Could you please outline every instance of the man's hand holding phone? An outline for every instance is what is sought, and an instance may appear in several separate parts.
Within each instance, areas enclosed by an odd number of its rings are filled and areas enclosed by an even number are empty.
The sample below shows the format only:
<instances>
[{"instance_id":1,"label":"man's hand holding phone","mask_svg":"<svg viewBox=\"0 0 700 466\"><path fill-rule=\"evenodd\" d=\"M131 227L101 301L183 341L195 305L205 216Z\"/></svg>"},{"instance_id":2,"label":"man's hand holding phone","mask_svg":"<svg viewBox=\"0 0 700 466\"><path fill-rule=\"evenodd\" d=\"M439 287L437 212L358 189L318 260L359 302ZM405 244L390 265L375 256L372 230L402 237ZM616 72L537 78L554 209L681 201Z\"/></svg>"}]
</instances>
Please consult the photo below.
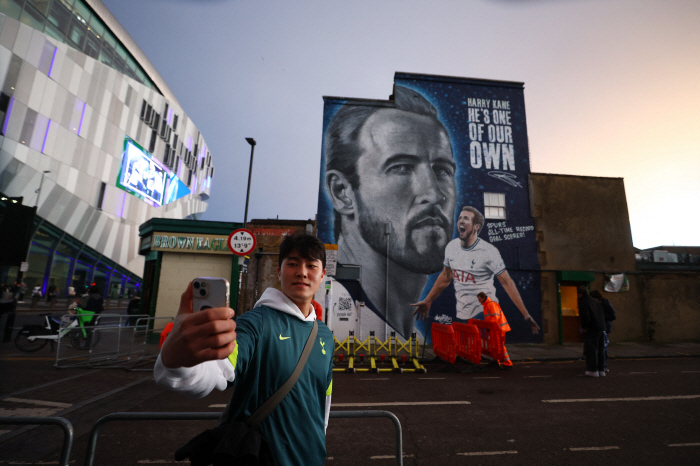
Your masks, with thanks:
<instances>
[{"instance_id":1,"label":"man's hand holding phone","mask_svg":"<svg viewBox=\"0 0 700 466\"><path fill-rule=\"evenodd\" d=\"M236 322L231 319L234 315L234 311L228 307L209 308L195 313L192 312L193 283L191 282L181 297L180 307L172 330L166 339L161 350L161 359L165 367L172 369L182 367L191 367L205 361L222 359L227 357L234 351L236 336Z\"/></svg>"}]
</instances>

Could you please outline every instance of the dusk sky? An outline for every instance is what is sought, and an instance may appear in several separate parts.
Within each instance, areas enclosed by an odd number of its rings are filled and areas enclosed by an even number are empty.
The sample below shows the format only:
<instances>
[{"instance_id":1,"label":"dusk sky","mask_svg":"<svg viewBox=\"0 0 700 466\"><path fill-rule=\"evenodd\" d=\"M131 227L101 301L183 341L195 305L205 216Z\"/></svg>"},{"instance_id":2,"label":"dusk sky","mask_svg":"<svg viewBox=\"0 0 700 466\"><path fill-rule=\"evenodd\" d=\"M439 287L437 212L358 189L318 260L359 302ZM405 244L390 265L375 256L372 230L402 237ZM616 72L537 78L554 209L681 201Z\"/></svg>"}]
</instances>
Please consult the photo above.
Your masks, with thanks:
<instances>
[{"instance_id":1,"label":"dusk sky","mask_svg":"<svg viewBox=\"0 0 700 466\"><path fill-rule=\"evenodd\" d=\"M316 214L322 137L323 96L388 99L396 71L524 82L531 167L532 172L624 178L634 245L640 249L663 245L700 245L700 0L371 0L257 0L102 0L149 58L204 136L217 168L205 220L243 222L250 150L245 137L257 139L248 218L313 219Z\"/></svg>"}]
</instances>

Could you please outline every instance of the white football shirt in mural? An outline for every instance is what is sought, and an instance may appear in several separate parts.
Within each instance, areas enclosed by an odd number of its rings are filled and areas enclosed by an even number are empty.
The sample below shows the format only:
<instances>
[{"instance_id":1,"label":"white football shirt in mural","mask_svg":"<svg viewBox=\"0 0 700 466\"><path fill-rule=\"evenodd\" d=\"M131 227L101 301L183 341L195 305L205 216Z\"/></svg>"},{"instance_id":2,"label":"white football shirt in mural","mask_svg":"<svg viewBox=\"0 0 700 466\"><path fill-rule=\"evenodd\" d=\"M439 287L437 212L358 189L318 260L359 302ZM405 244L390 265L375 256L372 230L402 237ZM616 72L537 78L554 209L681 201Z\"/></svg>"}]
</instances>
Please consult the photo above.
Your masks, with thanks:
<instances>
[{"instance_id":1,"label":"white football shirt in mural","mask_svg":"<svg viewBox=\"0 0 700 466\"><path fill-rule=\"evenodd\" d=\"M446 246L444 265L452 270L457 306L456 318L466 320L472 318L484 310L477 298L478 293L485 292L494 302L498 302L494 282L494 277L504 272L506 268L499 252L494 246L487 242L479 239L469 248L463 248L459 238L455 238Z\"/></svg>"}]
</instances>

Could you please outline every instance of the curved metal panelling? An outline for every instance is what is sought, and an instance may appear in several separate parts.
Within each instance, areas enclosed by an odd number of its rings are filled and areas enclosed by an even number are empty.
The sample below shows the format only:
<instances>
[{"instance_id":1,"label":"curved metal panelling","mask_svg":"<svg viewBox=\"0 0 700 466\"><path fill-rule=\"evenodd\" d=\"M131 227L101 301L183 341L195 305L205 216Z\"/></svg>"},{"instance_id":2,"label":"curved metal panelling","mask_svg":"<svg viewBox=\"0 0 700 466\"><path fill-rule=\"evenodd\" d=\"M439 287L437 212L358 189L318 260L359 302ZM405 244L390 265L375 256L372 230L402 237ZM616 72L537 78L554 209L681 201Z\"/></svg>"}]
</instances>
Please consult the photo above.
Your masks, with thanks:
<instances>
[{"instance_id":1,"label":"curved metal panelling","mask_svg":"<svg viewBox=\"0 0 700 466\"><path fill-rule=\"evenodd\" d=\"M83 0L90 6L110 30L131 54L141 66L166 99L179 104L176 98L156 69L140 48L103 3L99 0Z\"/></svg>"}]
</instances>

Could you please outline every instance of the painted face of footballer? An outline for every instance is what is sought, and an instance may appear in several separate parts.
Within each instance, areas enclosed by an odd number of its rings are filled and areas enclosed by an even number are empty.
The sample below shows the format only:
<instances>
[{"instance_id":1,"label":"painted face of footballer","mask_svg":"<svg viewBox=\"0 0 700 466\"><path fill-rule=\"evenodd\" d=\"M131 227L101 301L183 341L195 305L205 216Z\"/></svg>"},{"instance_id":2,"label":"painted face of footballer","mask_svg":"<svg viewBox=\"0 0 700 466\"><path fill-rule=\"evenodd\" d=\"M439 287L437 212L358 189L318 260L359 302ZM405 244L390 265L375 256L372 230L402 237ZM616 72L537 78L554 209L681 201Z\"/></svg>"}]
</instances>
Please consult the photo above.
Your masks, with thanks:
<instances>
[{"instance_id":1,"label":"painted face of footballer","mask_svg":"<svg viewBox=\"0 0 700 466\"><path fill-rule=\"evenodd\" d=\"M458 221L458 227L459 237L462 242L466 243L475 238L478 232L479 226L473 225L474 213L467 211L461 211Z\"/></svg>"}]
</instances>

